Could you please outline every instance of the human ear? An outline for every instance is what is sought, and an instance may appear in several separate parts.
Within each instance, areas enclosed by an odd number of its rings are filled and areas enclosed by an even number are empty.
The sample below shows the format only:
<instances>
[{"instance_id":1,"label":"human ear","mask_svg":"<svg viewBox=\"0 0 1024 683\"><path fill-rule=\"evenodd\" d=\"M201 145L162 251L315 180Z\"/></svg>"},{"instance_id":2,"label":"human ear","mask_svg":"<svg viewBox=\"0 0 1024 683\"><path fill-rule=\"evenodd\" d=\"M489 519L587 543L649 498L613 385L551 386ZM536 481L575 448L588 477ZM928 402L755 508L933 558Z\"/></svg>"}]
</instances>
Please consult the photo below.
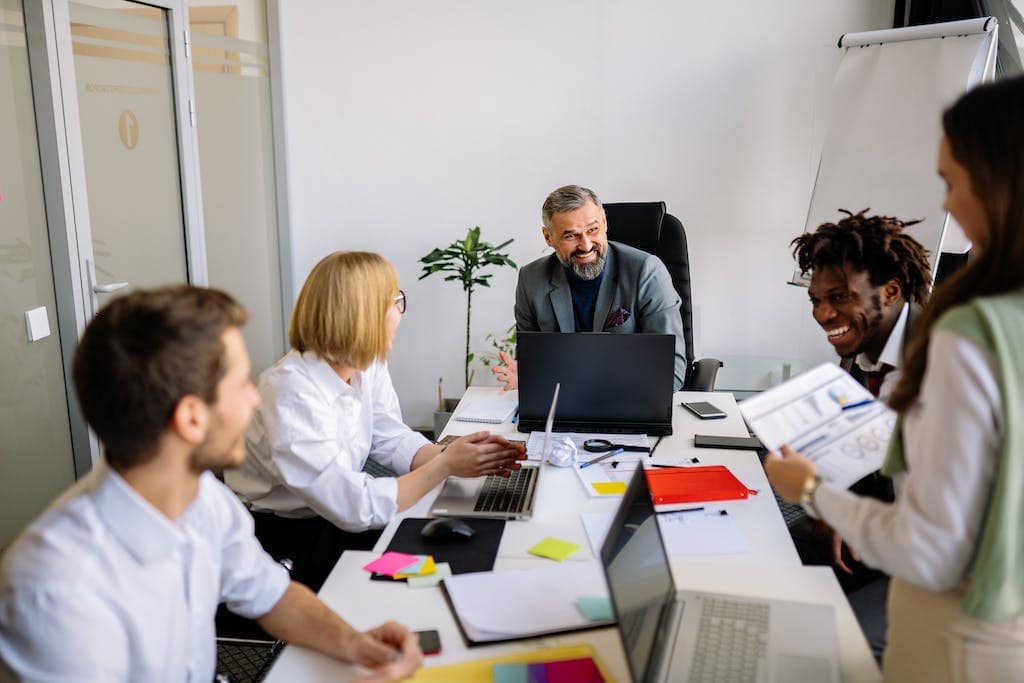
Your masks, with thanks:
<instances>
[{"instance_id":1,"label":"human ear","mask_svg":"<svg viewBox=\"0 0 1024 683\"><path fill-rule=\"evenodd\" d=\"M902 287L899 281L895 278L892 278L883 285L883 294L887 305L891 305L903 299Z\"/></svg>"},{"instance_id":2,"label":"human ear","mask_svg":"<svg viewBox=\"0 0 1024 683\"><path fill-rule=\"evenodd\" d=\"M189 443L197 445L203 442L206 437L209 421L209 406L198 396L189 394L182 397L175 406L170 423L170 427L178 437Z\"/></svg>"},{"instance_id":3,"label":"human ear","mask_svg":"<svg viewBox=\"0 0 1024 683\"><path fill-rule=\"evenodd\" d=\"M547 228L542 227L542 234L544 238L547 245L553 247L552 238L550 233Z\"/></svg>"}]
</instances>

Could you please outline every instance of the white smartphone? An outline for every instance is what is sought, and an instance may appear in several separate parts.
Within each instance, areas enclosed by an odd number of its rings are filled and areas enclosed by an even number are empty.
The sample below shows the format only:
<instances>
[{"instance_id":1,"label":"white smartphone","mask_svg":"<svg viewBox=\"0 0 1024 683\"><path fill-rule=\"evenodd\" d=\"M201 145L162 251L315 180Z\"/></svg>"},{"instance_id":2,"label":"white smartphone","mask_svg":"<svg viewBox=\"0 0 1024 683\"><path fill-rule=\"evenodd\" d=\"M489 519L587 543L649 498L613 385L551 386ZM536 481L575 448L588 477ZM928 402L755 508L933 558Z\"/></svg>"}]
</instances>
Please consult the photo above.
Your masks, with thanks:
<instances>
[{"instance_id":1,"label":"white smartphone","mask_svg":"<svg viewBox=\"0 0 1024 683\"><path fill-rule=\"evenodd\" d=\"M726 413L709 402L683 402L679 404L689 410L701 419L721 419L726 417Z\"/></svg>"}]
</instances>

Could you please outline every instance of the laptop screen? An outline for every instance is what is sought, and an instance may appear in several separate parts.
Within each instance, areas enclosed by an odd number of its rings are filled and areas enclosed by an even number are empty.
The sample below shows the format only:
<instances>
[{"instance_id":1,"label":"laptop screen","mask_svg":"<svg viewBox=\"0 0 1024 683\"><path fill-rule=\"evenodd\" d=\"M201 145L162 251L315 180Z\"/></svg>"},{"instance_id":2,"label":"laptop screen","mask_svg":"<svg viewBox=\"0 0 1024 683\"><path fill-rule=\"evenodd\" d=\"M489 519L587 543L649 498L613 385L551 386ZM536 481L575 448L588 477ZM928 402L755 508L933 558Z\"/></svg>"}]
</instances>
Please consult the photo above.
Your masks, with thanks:
<instances>
[{"instance_id":1,"label":"laptop screen","mask_svg":"<svg viewBox=\"0 0 1024 683\"><path fill-rule=\"evenodd\" d=\"M666 642L671 629L664 623L669 616L669 608L676 592L643 468L637 468L602 547L601 558L624 649L627 654L633 681L650 681L655 672L655 664L670 645Z\"/></svg>"},{"instance_id":2,"label":"laptop screen","mask_svg":"<svg viewBox=\"0 0 1024 683\"><path fill-rule=\"evenodd\" d=\"M556 382L561 384L556 430L574 430L580 425L599 427L607 424L613 431L634 431L638 433L671 433L674 354L674 335L638 333L630 334L520 332L517 339L520 427L542 430Z\"/></svg>"}]
</instances>

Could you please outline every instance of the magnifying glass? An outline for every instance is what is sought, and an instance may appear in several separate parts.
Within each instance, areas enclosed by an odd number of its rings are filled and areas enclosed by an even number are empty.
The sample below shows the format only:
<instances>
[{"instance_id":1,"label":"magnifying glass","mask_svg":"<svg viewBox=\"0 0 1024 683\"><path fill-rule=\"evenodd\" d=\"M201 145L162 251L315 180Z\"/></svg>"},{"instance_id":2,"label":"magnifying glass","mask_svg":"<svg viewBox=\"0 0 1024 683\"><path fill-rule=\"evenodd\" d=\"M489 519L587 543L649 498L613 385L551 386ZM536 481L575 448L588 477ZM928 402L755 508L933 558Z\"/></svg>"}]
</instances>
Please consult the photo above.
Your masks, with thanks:
<instances>
[{"instance_id":1,"label":"magnifying glass","mask_svg":"<svg viewBox=\"0 0 1024 683\"><path fill-rule=\"evenodd\" d=\"M619 444L615 444L608 440L596 438L597 439L588 439L583 442L584 449L588 451L597 453L609 451L615 449L619 449L630 452L650 452L650 448L645 446Z\"/></svg>"}]
</instances>

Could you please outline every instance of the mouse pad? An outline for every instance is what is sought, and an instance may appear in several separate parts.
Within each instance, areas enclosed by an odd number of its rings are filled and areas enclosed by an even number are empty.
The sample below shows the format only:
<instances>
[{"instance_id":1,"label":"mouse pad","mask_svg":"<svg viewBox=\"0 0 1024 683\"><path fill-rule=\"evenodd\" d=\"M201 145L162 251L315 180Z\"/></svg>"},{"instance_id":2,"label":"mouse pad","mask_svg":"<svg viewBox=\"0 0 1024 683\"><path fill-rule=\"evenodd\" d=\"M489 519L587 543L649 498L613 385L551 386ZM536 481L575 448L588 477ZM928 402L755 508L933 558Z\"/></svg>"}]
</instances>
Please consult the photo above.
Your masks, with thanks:
<instances>
[{"instance_id":1,"label":"mouse pad","mask_svg":"<svg viewBox=\"0 0 1024 683\"><path fill-rule=\"evenodd\" d=\"M421 536L422 529L432 519L422 518L405 518L400 524L386 550L416 555L432 555L437 563L446 562L450 565L453 574L487 571L493 570L495 560L505 524L505 520L479 519L463 519L476 533L467 541L450 543L434 542ZM374 574L371 578L375 580L394 581L390 576Z\"/></svg>"}]
</instances>

